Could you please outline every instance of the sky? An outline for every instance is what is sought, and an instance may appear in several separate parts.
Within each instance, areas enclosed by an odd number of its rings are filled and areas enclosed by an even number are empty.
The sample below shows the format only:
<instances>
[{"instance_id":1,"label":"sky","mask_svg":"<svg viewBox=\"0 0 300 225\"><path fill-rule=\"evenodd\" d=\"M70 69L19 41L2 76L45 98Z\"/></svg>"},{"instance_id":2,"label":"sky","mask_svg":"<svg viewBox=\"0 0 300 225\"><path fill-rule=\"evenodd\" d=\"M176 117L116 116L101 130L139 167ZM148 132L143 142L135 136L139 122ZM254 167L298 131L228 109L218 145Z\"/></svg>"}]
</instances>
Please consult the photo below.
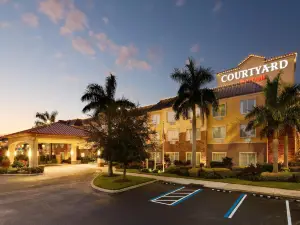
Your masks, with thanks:
<instances>
[{"instance_id":1,"label":"sky","mask_svg":"<svg viewBox=\"0 0 300 225\"><path fill-rule=\"evenodd\" d=\"M249 1L229 0L80 0L0 0L0 134L5 134L33 127L36 112L40 112L58 110L58 119L69 119L86 117L81 111L84 106L80 99L87 85L91 83L104 84L105 79L110 72L117 76L117 97L124 96L141 105L153 104L164 98L175 96L179 85L169 78L174 68L183 68L188 57L193 57L199 65L212 68L216 72L234 67L251 53L271 57L293 52L300 52L300 1L296 0L285 1L279 0L255 0ZM300 83L300 72L296 71L296 80ZM216 86L215 80L209 86Z\"/></svg>"}]
</instances>

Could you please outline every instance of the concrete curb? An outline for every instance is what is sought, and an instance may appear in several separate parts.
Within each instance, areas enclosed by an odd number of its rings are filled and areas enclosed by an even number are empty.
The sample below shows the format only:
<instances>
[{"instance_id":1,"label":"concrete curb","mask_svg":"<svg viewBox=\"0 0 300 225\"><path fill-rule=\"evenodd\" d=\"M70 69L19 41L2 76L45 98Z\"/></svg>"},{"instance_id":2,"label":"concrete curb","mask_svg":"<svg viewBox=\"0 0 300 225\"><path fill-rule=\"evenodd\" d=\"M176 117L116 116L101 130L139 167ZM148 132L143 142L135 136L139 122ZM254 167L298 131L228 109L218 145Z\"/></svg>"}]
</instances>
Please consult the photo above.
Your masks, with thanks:
<instances>
[{"instance_id":1,"label":"concrete curb","mask_svg":"<svg viewBox=\"0 0 300 225\"><path fill-rule=\"evenodd\" d=\"M263 187L247 185L233 184L218 182L201 180L191 179L179 178L159 176L145 174L131 173L126 173L129 175L136 176L147 177L159 180L173 183L184 184L184 185L193 183L194 184L200 184L207 188L218 189L216 190L224 191L222 190L229 191L235 191L249 193L253 193L260 197L263 195L263 197L267 197L272 196L273 198L277 198L279 197L300 200L300 191L294 190L290 190L274 188Z\"/></svg>"},{"instance_id":2,"label":"concrete curb","mask_svg":"<svg viewBox=\"0 0 300 225\"><path fill-rule=\"evenodd\" d=\"M0 174L0 176L37 176L44 175L44 173L39 173L35 174Z\"/></svg>"},{"instance_id":3,"label":"concrete curb","mask_svg":"<svg viewBox=\"0 0 300 225\"><path fill-rule=\"evenodd\" d=\"M129 190L133 189L153 183L157 181L156 179L152 181L146 182L133 186L132 186L125 188L117 190L112 190L100 188L94 185L94 180L98 177L96 176L91 182L91 186L94 190L103 192L112 194L124 192Z\"/></svg>"}]
</instances>

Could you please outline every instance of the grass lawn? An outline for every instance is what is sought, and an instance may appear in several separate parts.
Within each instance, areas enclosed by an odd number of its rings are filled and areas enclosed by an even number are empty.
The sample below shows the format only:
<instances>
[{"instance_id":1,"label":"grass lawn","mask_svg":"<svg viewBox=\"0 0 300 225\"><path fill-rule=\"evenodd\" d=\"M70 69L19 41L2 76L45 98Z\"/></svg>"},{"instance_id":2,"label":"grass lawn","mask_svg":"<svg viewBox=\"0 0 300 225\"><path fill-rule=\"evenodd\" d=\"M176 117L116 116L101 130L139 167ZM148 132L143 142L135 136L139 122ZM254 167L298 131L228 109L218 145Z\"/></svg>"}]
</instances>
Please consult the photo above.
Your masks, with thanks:
<instances>
[{"instance_id":1,"label":"grass lawn","mask_svg":"<svg viewBox=\"0 0 300 225\"><path fill-rule=\"evenodd\" d=\"M264 187L275 188L291 190L296 190L300 191L300 183L286 182L266 181L251 181L243 180L235 178L215 179L208 179L183 176L175 175L177 174L159 173L161 174L153 173L143 173L136 169L129 169L126 171L133 173L139 173L152 175L156 176L175 177L180 178L193 179L207 181L220 182L234 184L248 185ZM122 171L120 170L116 170L120 172Z\"/></svg>"},{"instance_id":2,"label":"grass lawn","mask_svg":"<svg viewBox=\"0 0 300 225\"><path fill-rule=\"evenodd\" d=\"M116 174L112 177L108 177L107 174L99 174L94 181L94 185L101 188L112 190L117 190L132 186L140 184L154 180L154 179L142 177L132 176L126 176L127 180L125 182L123 179L123 175L116 175Z\"/></svg>"}]
</instances>

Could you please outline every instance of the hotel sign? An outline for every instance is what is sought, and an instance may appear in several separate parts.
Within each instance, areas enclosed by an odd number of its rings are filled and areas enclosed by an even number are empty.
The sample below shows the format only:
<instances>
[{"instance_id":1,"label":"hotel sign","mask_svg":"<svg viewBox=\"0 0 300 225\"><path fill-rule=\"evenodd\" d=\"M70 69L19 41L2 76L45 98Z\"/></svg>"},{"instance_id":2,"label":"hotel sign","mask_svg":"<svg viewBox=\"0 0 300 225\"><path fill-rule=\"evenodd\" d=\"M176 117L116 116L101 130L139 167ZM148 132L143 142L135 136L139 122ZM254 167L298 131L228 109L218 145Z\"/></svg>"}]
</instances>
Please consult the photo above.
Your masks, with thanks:
<instances>
[{"instance_id":1,"label":"hotel sign","mask_svg":"<svg viewBox=\"0 0 300 225\"><path fill-rule=\"evenodd\" d=\"M221 82L224 83L234 81L246 82L249 81L256 81L254 82L260 81L266 79L266 77L265 73L271 72L273 71L285 69L289 64L288 60L285 59L280 61L267 64L239 71L227 74L221 76Z\"/></svg>"}]
</instances>

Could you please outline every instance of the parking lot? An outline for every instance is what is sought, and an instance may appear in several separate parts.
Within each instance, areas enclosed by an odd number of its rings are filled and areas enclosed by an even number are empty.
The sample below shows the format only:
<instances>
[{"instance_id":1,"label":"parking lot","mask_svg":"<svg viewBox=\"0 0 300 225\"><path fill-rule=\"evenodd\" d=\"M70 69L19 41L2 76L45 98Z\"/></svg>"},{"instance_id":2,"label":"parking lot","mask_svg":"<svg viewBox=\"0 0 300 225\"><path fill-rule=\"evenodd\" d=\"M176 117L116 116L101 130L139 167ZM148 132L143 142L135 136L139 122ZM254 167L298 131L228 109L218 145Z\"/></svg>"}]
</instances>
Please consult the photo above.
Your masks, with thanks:
<instances>
[{"instance_id":1,"label":"parking lot","mask_svg":"<svg viewBox=\"0 0 300 225\"><path fill-rule=\"evenodd\" d=\"M286 199L271 199L255 197L248 193L226 192L190 185L184 186L157 182L125 192L113 195L95 191L90 187L89 182L94 175L82 174L82 177L66 178L56 183L47 182L44 186L9 192L0 195L0 225L17 224L40 224L47 225L53 224L60 225L93 224L110 225L114 224L135 225L172 224L176 225L189 224L202 224L215 225L220 224L249 225L281 225L300 224L300 202L288 201L288 212Z\"/></svg>"}]
</instances>

